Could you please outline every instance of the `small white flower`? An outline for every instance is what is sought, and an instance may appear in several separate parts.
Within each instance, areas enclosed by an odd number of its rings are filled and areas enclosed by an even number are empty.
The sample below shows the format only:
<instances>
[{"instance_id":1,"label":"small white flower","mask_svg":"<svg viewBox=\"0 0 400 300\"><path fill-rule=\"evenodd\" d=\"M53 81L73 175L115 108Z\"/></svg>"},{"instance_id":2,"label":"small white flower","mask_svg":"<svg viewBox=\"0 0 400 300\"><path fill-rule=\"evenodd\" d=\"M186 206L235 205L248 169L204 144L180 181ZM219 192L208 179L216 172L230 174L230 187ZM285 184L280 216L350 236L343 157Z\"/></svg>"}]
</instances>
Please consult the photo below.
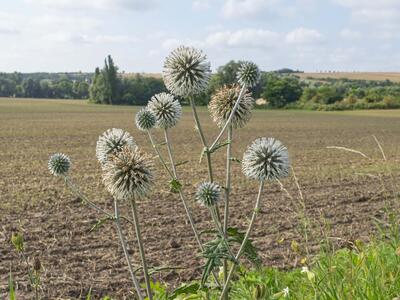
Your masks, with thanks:
<instances>
[{"instance_id":1,"label":"small white flower","mask_svg":"<svg viewBox=\"0 0 400 300\"><path fill-rule=\"evenodd\" d=\"M305 273L309 272L309 270L307 266L303 266L301 272L301 273Z\"/></svg>"},{"instance_id":2,"label":"small white flower","mask_svg":"<svg viewBox=\"0 0 400 300\"><path fill-rule=\"evenodd\" d=\"M289 295L289 287L287 287L283 289L283 295L284 297L288 297Z\"/></svg>"},{"instance_id":3,"label":"small white flower","mask_svg":"<svg viewBox=\"0 0 400 300\"><path fill-rule=\"evenodd\" d=\"M66 155L62 153L56 153L51 156L48 162L48 168L51 174L55 176L59 176L66 175L68 172L70 168L71 163L69 157Z\"/></svg>"},{"instance_id":4,"label":"small white flower","mask_svg":"<svg viewBox=\"0 0 400 300\"><path fill-rule=\"evenodd\" d=\"M147 109L153 112L156 117L157 122L156 126L160 128L165 129L171 128L177 124L180 118L182 113L182 109L181 105L177 99L175 99L173 95L166 93L160 93L153 96L147 105Z\"/></svg>"},{"instance_id":5,"label":"small white flower","mask_svg":"<svg viewBox=\"0 0 400 300\"><path fill-rule=\"evenodd\" d=\"M98 139L96 146L96 155L99 162L103 165L107 160L109 155L113 155L120 151L126 145L133 147L137 144L129 133L121 129L112 128L104 132Z\"/></svg>"},{"instance_id":6,"label":"small white flower","mask_svg":"<svg viewBox=\"0 0 400 300\"><path fill-rule=\"evenodd\" d=\"M211 75L211 71L209 62L207 62L206 57L200 50L190 47L181 46L174 50L173 50L167 58L164 64L163 77L165 85L170 92L176 95L184 97L191 95L199 94L203 92L207 89L209 80Z\"/></svg>"},{"instance_id":7,"label":"small white flower","mask_svg":"<svg viewBox=\"0 0 400 300\"><path fill-rule=\"evenodd\" d=\"M249 178L259 180L259 181L279 179L288 176L290 167L288 150L280 141L273 138L267 138L263 137L256 140L248 147L243 156L242 165L242 172Z\"/></svg>"}]
</instances>

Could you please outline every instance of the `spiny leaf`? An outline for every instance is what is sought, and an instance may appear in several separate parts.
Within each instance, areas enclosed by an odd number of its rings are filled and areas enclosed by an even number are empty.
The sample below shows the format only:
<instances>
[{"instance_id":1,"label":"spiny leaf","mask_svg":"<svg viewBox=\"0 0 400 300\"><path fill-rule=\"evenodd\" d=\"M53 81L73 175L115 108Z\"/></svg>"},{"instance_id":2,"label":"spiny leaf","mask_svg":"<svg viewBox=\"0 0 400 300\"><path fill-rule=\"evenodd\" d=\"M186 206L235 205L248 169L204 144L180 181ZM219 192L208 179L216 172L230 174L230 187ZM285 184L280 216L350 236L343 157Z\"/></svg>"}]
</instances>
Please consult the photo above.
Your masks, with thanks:
<instances>
[{"instance_id":1,"label":"spiny leaf","mask_svg":"<svg viewBox=\"0 0 400 300\"><path fill-rule=\"evenodd\" d=\"M176 179L174 179L170 181L170 191L173 193L179 193L182 189L182 184Z\"/></svg>"},{"instance_id":2,"label":"spiny leaf","mask_svg":"<svg viewBox=\"0 0 400 300\"><path fill-rule=\"evenodd\" d=\"M189 162L188 160L184 161L180 161L175 164L175 167L177 167L185 164Z\"/></svg>"},{"instance_id":3,"label":"spiny leaf","mask_svg":"<svg viewBox=\"0 0 400 300\"><path fill-rule=\"evenodd\" d=\"M248 239L244 246L243 255L257 267L261 266L261 259L258 254L258 250L253 244L251 239ZM245 235L245 233L239 231L238 228L231 227L227 229L228 241L231 241L241 245L244 239Z\"/></svg>"},{"instance_id":4,"label":"spiny leaf","mask_svg":"<svg viewBox=\"0 0 400 300\"><path fill-rule=\"evenodd\" d=\"M107 216L108 217L103 217L105 218L100 219L96 222L97 223L93 225L89 231L90 232L92 232L96 230L106 223L107 221L112 220L113 220L112 218Z\"/></svg>"},{"instance_id":5,"label":"spiny leaf","mask_svg":"<svg viewBox=\"0 0 400 300\"><path fill-rule=\"evenodd\" d=\"M240 163L243 161L241 159L234 157L230 157L230 160L234 162Z\"/></svg>"},{"instance_id":6,"label":"spiny leaf","mask_svg":"<svg viewBox=\"0 0 400 300\"><path fill-rule=\"evenodd\" d=\"M208 151L211 153L213 153L219 149L228 145L231 144L231 141L228 140L217 144L211 149Z\"/></svg>"},{"instance_id":7,"label":"spiny leaf","mask_svg":"<svg viewBox=\"0 0 400 300\"><path fill-rule=\"evenodd\" d=\"M173 292L168 298L169 299L176 299L179 295L190 294L195 294L200 289L200 285L197 283L192 283L188 284L185 284L180 287L176 288Z\"/></svg>"}]
</instances>

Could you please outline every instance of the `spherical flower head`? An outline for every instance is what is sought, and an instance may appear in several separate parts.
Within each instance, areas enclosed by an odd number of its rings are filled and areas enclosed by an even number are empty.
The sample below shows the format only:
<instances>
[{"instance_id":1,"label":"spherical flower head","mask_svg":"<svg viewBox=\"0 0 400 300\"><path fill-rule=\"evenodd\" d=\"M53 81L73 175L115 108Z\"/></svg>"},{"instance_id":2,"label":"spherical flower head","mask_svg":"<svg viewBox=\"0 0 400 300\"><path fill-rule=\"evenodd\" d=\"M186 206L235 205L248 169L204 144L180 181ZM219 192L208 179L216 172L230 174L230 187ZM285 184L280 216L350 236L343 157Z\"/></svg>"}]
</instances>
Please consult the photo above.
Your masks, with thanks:
<instances>
[{"instance_id":1,"label":"spherical flower head","mask_svg":"<svg viewBox=\"0 0 400 300\"><path fill-rule=\"evenodd\" d=\"M104 132L98 139L96 146L96 155L99 162L103 164L108 160L108 156L115 154L120 151L126 145L133 147L137 145L131 135L127 132L121 129L112 128Z\"/></svg>"},{"instance_id":2,"label":"spherical flower head","mask_svg":"<svg viewBox=\"0 0 400 300\"><path fill-rule=\"evenodd\" d=\"M146 108L142 108L136 115L135 120L137 128L142 131L146 131L152 129L155 125L157 120L155 115L153 112Z\"/></svg>"},{"instance_id":3,"label":"spherical flower head","mask_svg":"<svg viewBox=\"0 0 400 300\"><path fill-rule=\"evenodd\" d=\"M198 186L196 194L196 198L198 202L207 207L211 207L215 205L218 201L220 198L220 194L221 190L220 186L215 183L211 182L203 182Z\"/></svg>"},{"instance_id":4,"label":"spherical flower head","mask_svg":"<svg viewBox=\"0 0 400 300\"><path fill-rule=\"evenodd\" d=\"M174 96L170 94L166 93L160 93L155 95L154 95L148 103L147 109L153 112L156 117L156 126L160 128L165 129L171 128L177 124L181 116L182 112L182 108L178 100L174 98Z\"/></svg>"},{"instance_id":5,"label":"spherical flower head","mask_svg":"<svg viewBox=\"0 0 400 300\"><path fill-rule=\"evenodd\" d=\"M260 76L259 68L256 64L252 62L246 61L247 62L242 62L237 73L237 77L239 84L243 86L244 85L248 87L253 87L258 83Z\"/></svg>"},{"instance_id":6,"label":"spherical flower head","mask_svg":"<svg viewBox=\"0 0 400 300\"><path fill-rule=\"evenodd\" d=\"M260 181L280 179L288 176L290 164L289 159L288 150L280 141L273 138L267 138L263 137L256 140L248 147L244 154L242 162L242 170L245 175L246 176L251 179L255 179Z\"/></svg>"},{"instance_id":7,"label":"spherical flower head","mask_svg":"<svg viewBox=\"0 0 400 300\"><path fill-rule=\"evenodd\" d=\"M208 107L211 114L212 120L216 123L218 127L223 127L228 119L237 100L240 93L240 86L236 85L231 87L225 86L219 89L212 97ZM240 128L244 127L249 120L251 116L251 111L254 105L254 100L251 96L250 92L246 90L243 95L235 112L231 121L234 128Z\"/></svg>"},{"instance_id":8,"label":"spherical flower head","mask_svg":"<svg viewBox=\"0 0 400 300\"><path fill-rule=\"evenodd\" d=\"M211 74L210 63L205 59L207 59L203 52L191 47L181 46L172 51L165 61L163 72L163 78L165 85L170 92L176 95L184 97L199 94L203 92L207 89Z\"/></svg>"},{"instance_id":9,"label":"spherical flower head","mask_svg":"<svg viewBox=\"0 0 400 300\"><path fill-rule=\"evenodd\" d=\"M62 153L56 153L51 156L48 162L48 168L51 174L55 176L63 176L67 175L71 165L71 162L68 156Z\"/></svg>"},{"instance_id":10,"label":"spherical flower head","mask_svg":"<svg viewBox=\"0 0 400 300\"><path fill-rule=\"evenodd\" d=\"M126 145L118 152L110 156L103 166L103 182L108 191L118 200L132 199L134 197L143 197L148 194L153 183L153 162L150 156L140 150L137 146L133 147Z\"/></svg>"}]
</instances>

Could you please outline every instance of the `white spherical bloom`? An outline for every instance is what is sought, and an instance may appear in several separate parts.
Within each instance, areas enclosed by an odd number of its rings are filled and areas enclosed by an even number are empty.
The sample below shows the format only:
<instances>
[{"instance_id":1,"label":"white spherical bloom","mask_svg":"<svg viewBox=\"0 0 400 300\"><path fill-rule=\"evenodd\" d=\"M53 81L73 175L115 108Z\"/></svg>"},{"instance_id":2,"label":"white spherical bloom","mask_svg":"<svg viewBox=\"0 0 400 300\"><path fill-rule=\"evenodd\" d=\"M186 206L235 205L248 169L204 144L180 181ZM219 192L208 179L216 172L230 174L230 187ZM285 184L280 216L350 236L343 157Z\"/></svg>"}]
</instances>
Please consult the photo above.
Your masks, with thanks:
<instances>
[{"instance_id":1,"label":"white spherical bloom","mask_svg":"<svg viewBox=\"0 0 400 300\"><path fill-rule=\"evenodd\" d=\"M155 114L147 108L142 108L136 115L135 119L136 125L139 130L146 131L152 129L155 125L157 120Z\"/></svg>"},{"instance_id":2,"label":"white spherical bloom","mask_svg":"<svg viewBox=\"0 0 400 300\"><path fill-rule=\"evenodd\" d=\"M211 182L203 182L198 186L196 194L196 198L199 203L207 207L211 207L217 203L220 198L220 194L221 190L220 186L215 183Z\"/></svg>"},{"instance_id":3,"label":"white spherical bloom","mask_svg":"<svg viewBox=\"0 0 400 300\"><path fill-rule=\"evenodd\" d=\"M121 129L112 128L104 132L98 139L96 146L96 155L99 162L103 165L107 160L109 155L115 154L120 151L126 145L134 147L136 144L132 136L127 132Z\"/></svg>"},{"instance_id":4,"label":"white spherical bloom","mask_svg":"<svg viewBox=\"0 0 400 300\"><path fill-rule=\"evenodd\" d=\"M166 93L160 93L155 95L154 95L148 103L147 108L155 114L157 122L156 126L160 128L165 129L171 128L177 124L180 118L182 113L182 109L181 105L177 99L175 99L173 95Z\"/></svg>"},{"instance_id":5,"label":"white spherical bloom","mask_svg":"<svg viewBox=\"0 0 400 300\"><path fill-rule=\"evenodd\" d=\"M48 168L51 174L55 176L66 176L70 168L71 162L68 156L62 153L56 153L51 156L48 162Z\"/></svg>"},{"instance_id":6,"label":"white spherical bloom","mask_svg":"<svg viewBox=\"0 0 400 300\"><path fill-rule=\"evenodd\" d=\"M231 87L225 86L219 89L212 97L208 107L211 114L212 120L216 123L218 127L223 127L228 119L237 100L240 93L240 88L237 84ZM235 112L231 121L234 128L240 128L244 127L249 120L251 116L251 111L254 105L254 100L251 96L251 93L246 90L243 95Z\"/></svg>"},{"instance_id":7,"label":"white spherical bloom","mask_svg":"<svg viewBox=\"0 0 400 300\"><path fill-rule=\"evenodd\" d=\"M290 164L288 150L280 141L273 138L267 138L263 137L256 140L248 147L243 156L242 165L242 172L249 178L261 181L278 179L283 178L288 176Z\"/></svg>"},{"instance_id":8,"label":"white spherical bloom","mask_svg":"<svg viewBox=\"0 0 400 300\"><path fill-rule=\"evenodd\" d=\"M203 92L207 89L211 73L210 65L202 51L196 49L191 47L180 46L180 47L172 51L164 63L163 78L165 85L170 92L176 95L184 97L199 94Z\"/></svg>"},{"instance_id":9,"label":"white spherical bloom","mask_svg":"<svg viewBox=\"0 0 400 300\"><path fill-rule=\"evenodd\" d=\"M103 166L103 182L110 193L118 200L130 199L133 197L143 197L149 192L151 187L153 184L153 168L154 170L153 162L150 156L143 152L137 147L124 146L121 151L109 156L109 158Z\"/></svg>"},{"instance_id":10,"label":"white spherical bloom","mask_svg":"<svg viewBox=\"0 0 400 300\"><path fill-rule=\"evenodd\" d=\"M241 64L237 73L237 77L239 84L243 86L244 85L248 87L254 87L259 81L260 77L260 73L258 67L255 63L246 61Z\"/></svg>"}]
</instances>

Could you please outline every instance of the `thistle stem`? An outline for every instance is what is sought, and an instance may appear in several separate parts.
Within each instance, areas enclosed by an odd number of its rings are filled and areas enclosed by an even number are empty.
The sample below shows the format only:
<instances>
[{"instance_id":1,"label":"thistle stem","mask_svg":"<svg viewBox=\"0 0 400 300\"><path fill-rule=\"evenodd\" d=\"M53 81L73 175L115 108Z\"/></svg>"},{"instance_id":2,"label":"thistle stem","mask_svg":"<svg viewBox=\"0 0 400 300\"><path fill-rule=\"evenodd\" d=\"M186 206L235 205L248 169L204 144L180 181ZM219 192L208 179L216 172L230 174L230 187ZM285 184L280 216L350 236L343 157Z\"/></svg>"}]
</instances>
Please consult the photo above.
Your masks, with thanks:
<instances>
[{"instance_id":1,"label":"thistle stem","mask_svg":"<svg viewBox=\"0 0 400 300\"><path fill-rule=\"evenodd\" d=\"M211 182L213 182L213 173L211 159L211 154L209 150L210 149L207 145L203 131L201 125L198 115L195 103L194 104L194 99L191 97L189 101L191 105L195 122L197 128L200 136L201 141L205 150L206 157L207 161L208 174L210 183Z\"/></svg>"},{"instance_id":2,"label":"thistle stem","mask_svg":"<svg viewBox=\"0 0 400 300\"><path fill-rule=\"evenodd\" d=\"M147 293L149 300L153 300L153 297L150 285L150 281L145 253L141 233L139 220L137 211L137 207L136 202L134 198L130 200L131 204L132 215L135 225L135 230L139 248L139 251L142 263L144 276L145 280Z\"/></svg>"},{"instance_id":3,"label":"thistle stem","mask_svg":"<svg viewBox=\"0 0 400 300\"><path fill-rule=\"evenodd\" d=\"M204 248L201 241L193 220L193 218L186 201L180 189L179 194L180 198L182 202L188 218L190 224L194 233L196 241L197 241L202 252L204 251ZM166 128L164 131L165 141L167 145L168 154L170 159L170 162L172 166L172 170L173 174L171 177L176 180L178 180L176 170L175 164L173 156L169 138L168 131ZM216 284L220 287L220 284L218 280L218 276L213 271L213 275L215 279Z\"/></svg>"},{"instance_id":4,"label":"thistle stem","mask_svg":"<svg viewBox=\"0 0 400 300\"><path fill-rule=\"evenodd\" d=\"M210 151L212 151L221 138L226 129L227 129L228 125L230 125L232 119L238 107L242 97L246 88L246 85L243 85L241 89L237 100L228 118L220 132L217 137L213 143L210 147Z\"/></svg>"},{"instance_id":5,"label":"thistle stem","mask_svg":"<svg viewBox=\"0 0 400 300\"><path fill-rule=\"evenodd\" d=\"M144 300L143 296L142 295L139 282L134 272L132 264L130 258L128 254L126 241L123 233L121 228L120 221L119 209L118 208L117 200L114 199L115 219L117 230L121 245L127 262L128 268L132 278L133 283L135 287L137 293L140 300Z\"/></svg>"},{"instance_id":6,"label":"thistle stem","mask_svg":"<svg viewBox=\"0 0 400 300\"><path fill-rule=\"evenodd\" d=\"M111 219L115 219L115 216L105 210L101 208L86 197L72 181L68 176L64 176L64 179L67 185L71 190L74 193L84 202L86 203L92 208L101 213L105 215L109 218ZM128 222L129 223L134 225L134 222L128 218L124 216L120 216L120 218Z\"/></svg>"},{"instance_id":7,"label":"thistle stem","mask_svg":"<svg viewBox=\"0 0 400 300\"><path fill-rule=\"evenodd\" d=\"M168 168L167 164L163 158L163 157L160 152L155 142L154 141L153 137L150 131L149 130L147 131L149 139L161 163L166 170L172 179L174 176L170 169Z\"/></svg>"},{"instance_id":8,"label":"thistle stem","mask_svg":"<svg viewBox=\"0 0 400 300\"><path fill-rule=\"evenodd\" d=\"M222 237L225 244L225 246L226 246L230 256L231 256L233 260L235 256L234 255L231 250L231 249L227 240L227 236L225 235L221 224L217 216L216 207L214 204L214 207L211 207L210 210L212 218L216 226L217 230Z\"/></svg>"},{"instance_id":9,"label":"thistle stem","mask_svg":"<svg viewBox=\"0 0 400 300\"><path fill-rule=\"evenodd\" d=\"M250 235L251 232L254 225L255 220L260 208L261 196L262 193L264 188L264 181L261 181L260 184L255 206L252 215L249 225L242 243L235 257L235 259L237 262L240 258L243 252ZM221 294L220 299L221 300L225 298L228 290L230 281L236 268L236 264L233 264L231 268L225 283Z\"/></svg>"},{"instance_id":10,"label":"thistle stem","mask_svg":"<svg viewBox=\"0 0 400 300\"><path fill-rule=\"evenodd\" d=\"M229 215L229 205L231 185L231 162L232 148L233 128L231 123L228 129L228 142L226 156L226 171L225 194L224 218L223 228L225 236L227 236L228 223ZM223 267L224 283L226 283L227 279L228 264L226 258L223 262ZM227 299L227 297L224 298Z\"/></svg>"}]
</instances>

